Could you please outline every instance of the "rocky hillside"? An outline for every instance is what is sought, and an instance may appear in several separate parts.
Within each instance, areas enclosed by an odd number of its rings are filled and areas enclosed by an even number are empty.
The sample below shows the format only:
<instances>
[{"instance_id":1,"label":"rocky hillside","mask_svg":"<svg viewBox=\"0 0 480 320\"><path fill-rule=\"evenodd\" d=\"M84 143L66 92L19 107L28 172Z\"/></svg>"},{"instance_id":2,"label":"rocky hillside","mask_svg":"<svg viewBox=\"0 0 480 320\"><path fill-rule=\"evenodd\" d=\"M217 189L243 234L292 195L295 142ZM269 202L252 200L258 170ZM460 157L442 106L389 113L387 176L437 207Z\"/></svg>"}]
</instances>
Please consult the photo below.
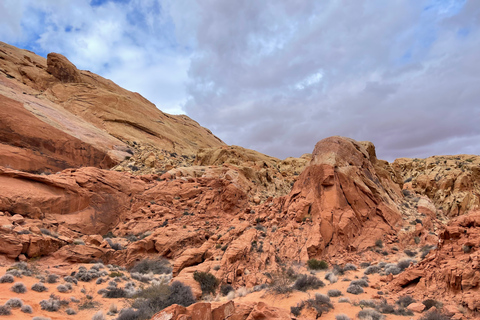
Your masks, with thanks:
<instances>
[{"instance_id":1,"label":"rocky hillside","mask_svg":"<svg viewBox=\"0 0 480 320\"><path fill-rule=\"evenodd\" d=\"M377 159L374 144L336 136L318 141L311 154L282 160L237 146L227 146L209 131L187 117L166 115L142 97L90 72L79 70L63 56L49 53L47 59L0 42L0 267L8 274L0 275L0 314L6 311L10 283L23 276L30 285L37 279L46 283L51 272L82 281L63 293L85 295L85 302L76 307L77 317L64 308L53 319L91 318L93 312L82 309L86 305L100 312L109 310L110 319L118 317L107 301L111 298L137 316L126 319L171 319L292 319L333 318L335 308L360 319L376 318L401 319L406 315L421 319L431 304L421 299L438 299L435 308L460 320L477 316L480 311L478 296L480 273L479 247L479 207L480 156L437 156L426 159L397 159L393 164ZM138 263L149 263L147 258L163 267L161 276L146 270L134 271ZM145 310L140 304L153 298L150 290L160 290L157 308ZM418 300L409 308L401 302L391 306L407 295ZM36 293L24 299L38 305L41 300ZM43 307L35 306L35 314L50 315ZM53 294L51 303L67 303ZM15 319L30 318L13 310ZM362 283L351 289L348 283L353 280ZM329 271L316 271L315 266L329 267ZM205 289L206 281L215 287L210 291ZM442 304L448 298L456 305ZM95 293L102 297L94 305ZM303 288L311 282L319 286ZM188 303L178 297L188 297Z\"/></svg>"},{"instance_id":2,"label":"rocky hillside","mask_svg":"<svg viewBox=\"0 0 480 320\"><path fill-rule=\"evenodd\" d=\"M127 143L146 145L151 145L161 149L182 154L195 154L199 148L220 146L225 144L208 130L186 116L173 116L162 112L153 104L138 94L124 89L110 81L88 71L78 70L73 64L60 54L52 53L45 59L26 50L21 50L0 41L0 101L2 105L0 117L0 165L29 172L56 172L63 169L84 166L93 166L101 168L110 168L131 155L132 151Z\"/></svg>"},{"instance_id":3,"label":"rocky hillside","mask_svg":"<svg viewBox=\"0 0 480 320\"><path fill-rule=\"evenodd\" d=\"M401 158L394 161L393 166L401 175L406 184L406 189L412 190L421 195L425 195L432 200L440 216L445 217L454 217L465 214L470 210L479 208L480 204L480 157L472 155L458 155L456 156L435 156L424 159L415 159Z\"/></svg>"}]
</instances>

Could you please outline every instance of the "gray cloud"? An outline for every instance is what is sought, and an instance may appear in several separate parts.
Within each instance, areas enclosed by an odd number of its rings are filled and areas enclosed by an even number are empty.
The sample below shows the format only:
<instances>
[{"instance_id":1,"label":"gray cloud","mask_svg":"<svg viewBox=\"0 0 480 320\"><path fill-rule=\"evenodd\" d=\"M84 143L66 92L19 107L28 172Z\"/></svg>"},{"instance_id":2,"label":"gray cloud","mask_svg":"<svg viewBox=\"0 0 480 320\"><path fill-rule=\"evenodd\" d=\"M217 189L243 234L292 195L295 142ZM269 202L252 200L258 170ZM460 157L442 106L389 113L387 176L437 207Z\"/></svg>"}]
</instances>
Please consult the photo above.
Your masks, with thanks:
<instances>
[{"instance_id":1,"label":"gray cloud","mask_svg":"<svg viewBox=\"0 0 480 320\"><path fill-rule=\"evenodd\" d=\"M337 0L232 1L212 0L151 0L107 1L94 7L89 0L79 0L74 3L61 0L7 0L0 3L0 37L17 45L27 43L33 49L45 52L56 51L64 54L81 69L89 69L111 79L130 90L138 91L164 111L176 113L185 112L228 143L244 146L278 157L297 156L311 151L318 140L333 135L343 135L359 140L369 140L375 143L379 157L391 160L397 157L424 157L436 154L480 153L480 93L478 89L480 82L480 1L432 0L367 0L359 1Z\"/></svg>"},{"instance_id":2,"label":"gray cloud","mask_svg":"<svg viewBox=\"0 0 480 320\"><path fill-rule=\"evenodd\" d=\"M197 12L198 18L192 26L198 45L190 66L188 91L191 97L186 106L187 113L211 129L228 143L241 145L280 157L310 152L318 139L333 135L344 135L360 140L370 140L376 144L379 156L390 160L403 156L424 156L449 153L480 153L480 128L477 124L480 119L479 100L480 66L474 61L480 54L478 2L468 0L463 9L459 4L427 1L406 2L402 1L328 1L321 2L305 1L264 1L260 3L240 2L207 1Z\"/></svg>"}]
</instances>

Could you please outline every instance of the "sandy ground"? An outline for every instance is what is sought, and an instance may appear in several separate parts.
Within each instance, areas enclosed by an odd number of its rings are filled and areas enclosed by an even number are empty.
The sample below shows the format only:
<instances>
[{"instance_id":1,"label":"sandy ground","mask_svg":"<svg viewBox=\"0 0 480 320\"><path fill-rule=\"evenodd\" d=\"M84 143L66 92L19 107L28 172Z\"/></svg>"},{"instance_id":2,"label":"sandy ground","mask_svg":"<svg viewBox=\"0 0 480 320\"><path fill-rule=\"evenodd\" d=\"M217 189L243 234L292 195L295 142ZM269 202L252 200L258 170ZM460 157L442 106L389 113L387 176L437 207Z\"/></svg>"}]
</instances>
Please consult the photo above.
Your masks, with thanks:
<instances>
[{"instance_id":1,"label":"sandy ground","mask_svg":"<svg viewBox=\"0 0 480 320\"><path fill-rule=\"evenodd\" d=\"M31 290L32 285L40 281L35 276L29 277L15 278L15 282L23 282L27 288L27 293L14 293L10 289L14 283L0 283L0 304L4 304L9 299L15 297L22 299L23 303L30 305L33 309L33 314L26 314L17 309L12 309L12 314L8 316L2 316L1 319L31 319L35 316L49 317L53 320L67 319L78 319L89 320L99 310L103 310L107 319L113 319L117 316L107 316L110 305L114 303L119 310L129 305L125 299L107 299L96 293L99 289L107 287L107 282L97 286L94 279L90 282L78 282L78 286L73 284L73 291L66 293L59 293L56 287L63 282L63 276L68 275L73 271L77 271L79 266L67 266L49 267L34 263L29 265L36 267L41 274L45 274L46 271L57 274L61 277L57 283L53 284L44 283L49 291L40 293ZM329 289L338 289L343 293L343 297L348 297L352 303L338 303L339 297L331 298L334 309L322 315L321 319L332 320L339 314L345 314L354 320L362 307L353 305L363 299L370 299L379 298L378 291L386 292L381 297L386 299L390 304L394 304L396 297L389 295L385 283L381 282L379 274L369 275L370 288L364 288L364 294L354 295L346 292L350 281L341 281L345 278L352 280L362 278L364 270L360 269L356 271L350 271L338 276L338 282L332 284L324 278L326 271L318 271L315 275L325 283L325 287L315 290L310 290L306 292L295 291L288 295L274 295L265 290L251 293L243 297L235 298L234 302L257 302L262 301L270 305L290 311L290 306L295 306L303 300L314 298L315 293L327 294ZM69 300L72 296L81 301L78 303L70 302L69 306L63 306L58 312L49 312L41 309L39 302L48 298L53 293L63 299ZM80 310L79 306L86 301L86 295L80 291L85 288L87 294L93 295L93 300L98 304L96 308ZM387 320L402 319L419 319L422 315L416 314L412 316L405 316L385 315ZM0 276L4 275L11 264L3 262L0 268ZM65 311L68 307L77 311L77 315L67 315ZM296 272L306 274L310 273L302 266ZM397 258L390 257L384 260L396 261ZM219 301L227 301L227 297L222 297ZM118 286L123 286L126 282L121 282ZM93 265L84 265L89 269Z\"/></svg>"}]
</instances>

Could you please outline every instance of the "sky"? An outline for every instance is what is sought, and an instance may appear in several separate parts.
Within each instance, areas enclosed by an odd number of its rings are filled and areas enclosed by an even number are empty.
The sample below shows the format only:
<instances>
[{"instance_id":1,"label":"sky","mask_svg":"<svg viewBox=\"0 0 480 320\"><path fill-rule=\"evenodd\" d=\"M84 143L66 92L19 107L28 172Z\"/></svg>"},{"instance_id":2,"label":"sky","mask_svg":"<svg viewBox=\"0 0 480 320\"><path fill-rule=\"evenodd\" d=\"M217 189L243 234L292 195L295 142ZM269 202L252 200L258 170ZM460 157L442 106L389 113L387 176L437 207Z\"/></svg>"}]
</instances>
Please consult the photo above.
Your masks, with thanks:
<instances>
[{"instance_id":1,"label":"sky","mask_svg":"<svg viewBox=\"0 0 480 320\"><path fill-rule=\"evenodd\" d=\"M0 0L0 40L45 56L50 52L62 53L80 69L94 72L146 97L164 112L189 115L228 144L238 145L281 158L311 153L316 142L329 136L342 135L359 141L368 140L375 144L378 157L391 161L399 157L422 157L451 154L480 154L480 0L265 0L261 1L187 0Z\"/></svg>"}]
</instances>

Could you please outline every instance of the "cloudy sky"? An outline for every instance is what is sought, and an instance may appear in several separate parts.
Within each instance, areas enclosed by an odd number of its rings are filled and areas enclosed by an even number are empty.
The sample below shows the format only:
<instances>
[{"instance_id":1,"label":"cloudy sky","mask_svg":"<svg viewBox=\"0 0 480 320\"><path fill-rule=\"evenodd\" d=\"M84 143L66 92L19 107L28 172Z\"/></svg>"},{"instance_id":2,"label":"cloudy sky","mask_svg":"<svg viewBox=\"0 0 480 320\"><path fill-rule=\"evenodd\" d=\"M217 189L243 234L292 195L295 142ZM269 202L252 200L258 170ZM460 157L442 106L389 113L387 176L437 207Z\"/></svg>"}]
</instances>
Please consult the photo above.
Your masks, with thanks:
<instances>
[{"instance_id":1,"label":"cloudy sky","mask_svg":"<svg viewBox=\"0 0 480 320\"><path fill-rule=\"evenodd\" d=\"M52 51L62 53L80 68L90 70L114 81L127 89L139 92L165 112L186 114L210 129L225 142L250 148L281 158L311 152L316 142L328 136L339 135L374 142L379 158L392 160L398 157L424 157L436 154L480 154L480 0L438 0L281 0L237 0L0 0L0 40L35 52L43 56Z\"/></svg>"}]
</instances>

